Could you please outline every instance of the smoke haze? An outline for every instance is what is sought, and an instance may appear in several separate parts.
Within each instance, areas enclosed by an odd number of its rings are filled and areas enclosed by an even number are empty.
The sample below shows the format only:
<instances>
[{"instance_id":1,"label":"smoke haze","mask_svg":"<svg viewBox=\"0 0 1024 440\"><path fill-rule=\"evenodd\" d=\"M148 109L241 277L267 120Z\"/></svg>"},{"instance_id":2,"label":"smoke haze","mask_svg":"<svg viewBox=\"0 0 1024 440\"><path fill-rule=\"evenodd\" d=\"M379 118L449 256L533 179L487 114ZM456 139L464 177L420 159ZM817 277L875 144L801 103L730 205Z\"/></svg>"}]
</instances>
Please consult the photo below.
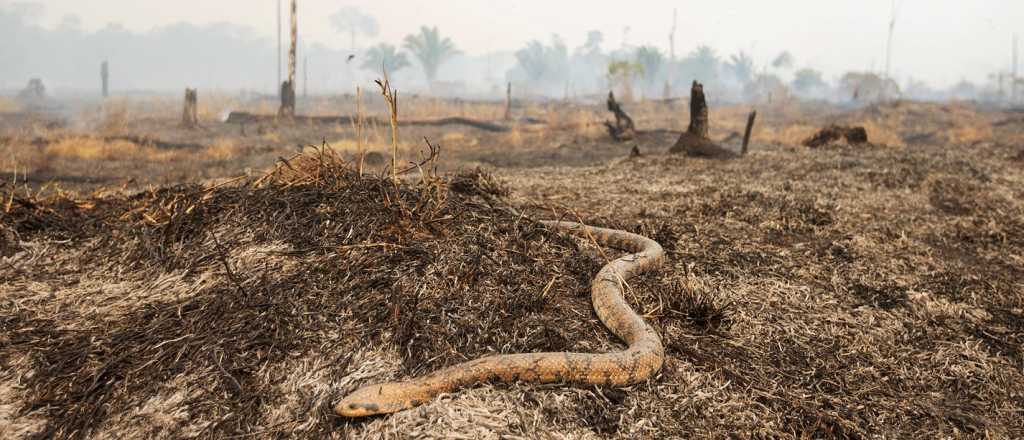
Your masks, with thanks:
<instances>
[{"instance_id":1,"label":"smoke haze","mask_svg":"<svg viewBox=\"0 0 1024 440\"><path fill-rule=\"evenodd\" d=\"M511 1L502 3L461 0L427 3L299 0L300 46L299 73L301 93L304 59L309 65L307 88L313 93L346 93L378 75L361 67L366 48L387 42L403 52L403 40L424 26L436 26L443 37L450 38L459 52L441 64L435 84L426 80L415 56L406 53L411 65L395 73L395 81L406 89L478 96L500 95L506 81L519 82L536 95L592 94L607 88L607 63L617 61L637 62L637 48L647 47L663 57L630 79L643 95L660 95L666 83L674 87L696 78L729 86L738 99L760 93L748 85L757 82L759 87L792 86L802 68L814 70L831 88L839 88L848 71L884 74L886 40L892 4L888 1L850 2L795 0L775 2L721 1L701 4L638 0L632 8L589 2ZM111 0L48 0L41 2L0 1L0 89L12 92L39 76L53 93L98 93L100 62L110 60L112 89L118 93L178 91L184 87L275 93L277 72L275 0L189 0L174 2ZM977 93L998 88L993 77L1011 70L1011 43L1014 33L1024 33L1024 2L995 0L981 2L905 0L898 3L893 48L892 77L904 91L916 90L926 98L971 87ZM341 10L357 11L376 21L376 32L345 30L331 17ZM668 36L675 7L679 7L675 52L677 64L672 64ZM587 52L588 36L600 31L599 52ZM749 77L735 65L736 57L748 57L752 71ZM701 47L713 49L713 65L700 65ZM772 65L783 51L793 55L791 65ZM537 73L528 60L540 61L549 73ZM699 78L708 68L714 78Z\"/></svg>"}]
</instances>

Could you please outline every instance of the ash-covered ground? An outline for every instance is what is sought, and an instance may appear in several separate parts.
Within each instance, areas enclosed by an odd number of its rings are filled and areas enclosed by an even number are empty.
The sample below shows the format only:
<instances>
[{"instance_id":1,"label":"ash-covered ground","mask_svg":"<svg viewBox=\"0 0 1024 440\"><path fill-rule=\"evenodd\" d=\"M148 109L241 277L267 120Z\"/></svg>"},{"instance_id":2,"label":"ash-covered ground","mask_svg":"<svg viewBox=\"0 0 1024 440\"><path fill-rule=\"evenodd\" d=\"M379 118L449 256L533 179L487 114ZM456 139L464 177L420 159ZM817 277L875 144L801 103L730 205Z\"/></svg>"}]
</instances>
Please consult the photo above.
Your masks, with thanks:
<instances>
[{"instance_id":1,"label":"ash-covered ground","mask_svg":"<svg viewBox=\"0 0 1024 440\"><path fill-rule=\"evenodd\" d=\"M513 124L507 132L487 133L464 127L402 128L401 164L423 158L423 136L442 146L437 175L411 170L396 187L374 162L361 177L350 160L359 147L353 126L238 126L207 119L204 130L184 131L171 118L114 116L86 125L49 126L27 120L5 126L5 147L18 163L5 165L0 216L0 437L9 438L326 438L691 438L695 437L788 438L1018 438L1024 435L1024 123L1017 113L953 104L894 103L851 110L796 104L762 111L750 155L731 160L707 160L664 153L682 128L685 110L658 104L637 105L638 140L613 143L600 126L599 108L531 108L546 124ZM333 417L329 404L362 384L412 376L487 354L532 351L606 351L621 346L600 324L589 305L589 281L606 259L620 253L543 229L536 220L562 218L638 232L659 241L669 253L666 266L631 283L626 300L660 332L668 351L662 373L644 384L624 389L521 384L487 386L449 395L410 411L364 421ZM866 126L870 144L805 148L799 142L831 122ZM712 138L725 139L742 130L748 108L712 109ZM387 127L368 127L367 150L388 153ZM479 108L443 108L445 115L480 115Z\"/></svg>"}]
</instances>

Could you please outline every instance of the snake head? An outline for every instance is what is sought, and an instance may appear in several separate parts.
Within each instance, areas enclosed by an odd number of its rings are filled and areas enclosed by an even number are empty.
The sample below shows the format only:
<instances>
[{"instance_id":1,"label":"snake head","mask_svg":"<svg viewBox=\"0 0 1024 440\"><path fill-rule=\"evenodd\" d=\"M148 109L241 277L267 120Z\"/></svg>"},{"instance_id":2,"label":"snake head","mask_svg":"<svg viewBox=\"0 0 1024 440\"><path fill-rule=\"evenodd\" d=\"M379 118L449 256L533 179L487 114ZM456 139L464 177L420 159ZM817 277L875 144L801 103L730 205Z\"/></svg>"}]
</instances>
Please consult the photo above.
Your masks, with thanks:
<instances>
[{"instance_id":1,"label":"snake head","mask_svg":"<svg viewBox=\"0 0 1024 440\"><path fill-rule=\"evenodd\" d=\"M354 418L397 412L417 406L425 400L419 387L405 383L392 382L365 386L358 389L345 397L335 405L334 409L339 416Z\"/></svg>"}]
</instances>

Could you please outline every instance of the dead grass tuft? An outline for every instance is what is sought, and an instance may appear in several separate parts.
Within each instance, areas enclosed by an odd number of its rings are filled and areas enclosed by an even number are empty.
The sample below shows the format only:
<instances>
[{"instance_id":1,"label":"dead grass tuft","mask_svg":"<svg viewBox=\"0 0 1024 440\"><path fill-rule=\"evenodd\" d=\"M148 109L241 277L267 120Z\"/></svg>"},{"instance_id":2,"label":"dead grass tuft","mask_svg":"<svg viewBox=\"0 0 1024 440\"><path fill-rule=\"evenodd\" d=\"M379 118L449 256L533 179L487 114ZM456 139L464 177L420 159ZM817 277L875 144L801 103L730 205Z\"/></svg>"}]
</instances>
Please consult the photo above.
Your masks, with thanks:
<instances>
[{"instance_id":1,"label":"dead grass tuft","mask_svg":"<svg viewBox=\"0 0 1024 440\"><path fill-rule=\"evenodd\" d=\"M664 316L671 319L681 319L689 325L704 332L716 332L722 330L727 330L730 322L733 304L727 300L721 299L720 295L711 289L702 281L693 277L674 280L665 287L665 303Z\"/></svg>"}]
</instances>

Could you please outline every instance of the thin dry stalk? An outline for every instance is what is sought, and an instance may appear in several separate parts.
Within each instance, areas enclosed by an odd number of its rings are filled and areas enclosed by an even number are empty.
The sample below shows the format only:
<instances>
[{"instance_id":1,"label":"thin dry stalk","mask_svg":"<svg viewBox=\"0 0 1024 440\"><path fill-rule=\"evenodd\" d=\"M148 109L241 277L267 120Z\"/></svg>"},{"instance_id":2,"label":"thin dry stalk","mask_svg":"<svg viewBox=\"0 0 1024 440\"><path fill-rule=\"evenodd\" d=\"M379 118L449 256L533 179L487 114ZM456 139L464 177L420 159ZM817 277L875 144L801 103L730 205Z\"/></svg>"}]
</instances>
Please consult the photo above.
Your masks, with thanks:
<instances>
[{"instance_id":1,"label":"thin dry stalk","mask_svg":"<svg viewBox=\"0 0 1024 440\"><path fill-rule=\"evenodd\" d=\"M388 76L386 70L382 69L383 73L383 80L376 80L376 82L381 89L381 92L388 106L389 113L392 132L392 159L391 170L393 182L397 184L398 180L397 166L398 134L398 130L397 91L391 88Z\"/></svg>"},{"instance_id":2,"label":"thin dry stalk","mask_svg":"<svg viewBox=\"0 0 1024 440\"><path fill-rule=\"evenodd\" d=\"M357 169L359 175L362 176L364 167L365 148L364 131L364 117L362 103L362 88L357 86L356 102L357 108L357 123L356 127L357 139L358 162Z\"/></svg>"}]
</instances>

